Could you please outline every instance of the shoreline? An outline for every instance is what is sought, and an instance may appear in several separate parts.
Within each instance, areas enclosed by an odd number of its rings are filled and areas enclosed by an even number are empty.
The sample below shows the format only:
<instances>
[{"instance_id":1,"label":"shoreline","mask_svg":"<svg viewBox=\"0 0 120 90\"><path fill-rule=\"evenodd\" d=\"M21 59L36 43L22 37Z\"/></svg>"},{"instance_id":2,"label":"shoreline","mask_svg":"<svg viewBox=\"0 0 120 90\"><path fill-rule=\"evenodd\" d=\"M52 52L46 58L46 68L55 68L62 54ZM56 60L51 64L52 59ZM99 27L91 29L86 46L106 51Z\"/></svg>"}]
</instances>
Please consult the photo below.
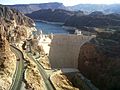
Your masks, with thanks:
<instances>
[{"instance_id":1,"label":"shoreline","mask_svg":"<svg viewBox=\"0 0 120 90\"><path fill-rule=\"evenodd\" d=\"M65 27L64 23L58 22L51 22L43 20L33 20L36 22L41 22L54 25L60 25L63 29L71 31L75 31L77 28L76 27L66 26Z\"/></svg>"},{"instance_id":2,"label":"shoreline","mask_svg":"<svg viewBox=\"0 0 120 90\"><path fill-rule=\"evenodd\" d=\"M64 23L60 22L51 22L43 20L35 20L33 21L38 21L49 24L58 25L64 25Z\"/></svg>"},{"instance_id":3,"label":"shoreline","mask_svg":"<svg viewBox=\"0 0 120 90\"><path fill-rule=\"evenodd\" d=\"M63 25L62 28L67 30L74 31L77 29L76 27L66 26Z\"/></svg>"}]
</instances>

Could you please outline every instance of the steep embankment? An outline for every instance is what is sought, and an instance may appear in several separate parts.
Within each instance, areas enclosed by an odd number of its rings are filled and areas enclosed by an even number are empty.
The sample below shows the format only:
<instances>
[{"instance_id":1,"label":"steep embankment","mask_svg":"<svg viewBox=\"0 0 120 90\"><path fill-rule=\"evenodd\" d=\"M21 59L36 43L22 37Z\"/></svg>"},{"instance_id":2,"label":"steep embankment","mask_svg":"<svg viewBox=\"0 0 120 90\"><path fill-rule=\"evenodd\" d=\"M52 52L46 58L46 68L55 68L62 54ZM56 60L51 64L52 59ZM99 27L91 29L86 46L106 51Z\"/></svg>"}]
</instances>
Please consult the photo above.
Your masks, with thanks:
<instances>
[{"instance_id":1,"label":"steep embankment","mask_svg":"<svg viewBox=\"0 0 120 90\"><path fill-rule=\"evenodd\" d=\"M120 32L116 32L114 33L99 33L96 39L91 40L90 43L87 43L82 46L80 50L79 58L78 63L78 67L81 73L82 73L96 85L101 90L120 90L120 53L120 39L119 41L120 36Z\"/></svg>"},{"instance_id":2,"label":"steep embankment","mask_svg":"<svg viewBox=\"0 0 120 90\"><path fill-rule=\"evenodd\" d=\"M0 90L7 90L11 87L10 86L12 83L13 74L14 74L16 67L16 58L15 53L14 55L10 48L10 43L8 42L19 42L30 36L32 31L34 30L34 23L31 19L16 11L17 10L10 9L2 5L0 5Z\"/></svg>"},{"instance_id":3,"label":"steep embankment","mask_svg":"<svg viewBox=\"0 0 120 90\"><path fill-rule=\"evenodd\" d=\"M3 26L0 26L0 90L7 90L10 86L10 85L12 82L12 77L15 71L16 65L16 56L12 53L14 52L11 52L9 44L7 40L6 39L6 34L4 30Z\"/></svg>"},{"instance_id":4,"label":"steep embankment","mask_svg":"<svg viewBox=\"0 0 120 90\"><path fill-rule=\"evenodd\" d=\"M4 26L4 30L6 31L7 40L8 38L9 42L14 41L14 42L18 42L25 39L26 38L28 38L31 34L32 36L32 31L33 31L35 30L34 25L35 25L33 20L27 17L23 14L16 11L17 10L6 8L8 7L1 6L0 9L0 13L2 25Z\"/></svg>"},{"instance_id":5,"label":"steep embankment","mask_svg":"<svg viewBox=\"0 0 120 90\"><path fill-rule=\"evenodd\" d=\"M36 66L35 62L34 62L27 56L26 56L28 64L27 63L26 69L24 75L24 80L26 85L26 89L30 90L34 89L32 90L46 90L45 84L43 79L39 71L37 66Z\"/></svg>"}]
</instances>

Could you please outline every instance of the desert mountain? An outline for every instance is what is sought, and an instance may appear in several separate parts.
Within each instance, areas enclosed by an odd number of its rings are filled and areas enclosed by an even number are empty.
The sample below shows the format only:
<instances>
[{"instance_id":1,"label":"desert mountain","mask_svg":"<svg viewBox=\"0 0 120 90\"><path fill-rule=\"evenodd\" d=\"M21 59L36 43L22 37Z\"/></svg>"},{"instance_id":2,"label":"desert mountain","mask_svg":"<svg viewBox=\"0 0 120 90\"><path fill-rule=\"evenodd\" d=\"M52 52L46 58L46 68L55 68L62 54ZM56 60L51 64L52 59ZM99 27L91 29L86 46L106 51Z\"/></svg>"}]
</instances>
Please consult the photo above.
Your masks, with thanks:
<instances>
[{"instance_id":1,"label":"desert mountain","mask_svg":"<svg viewBox=\"0 0 120 90\"><path fill-rule=\"evenodd\" d=\"M65 6L61 3L55 2L51 2L53 3L48 3L34 4L23 4L13 5L9 5L7 6L11 8L15 8L15 9L20 11L21 12L26 13L30 13L34 11L36 11L42 9L63 9L71 11L79 11L79 10L87 12L85 13L90 13L96 11L101 11L105 13L120 13L120 5L118 4L113 4L109 5L103 4L80 4L72 6Z\"/></svg>"},{"instance_id":2,"label":"desert mountain","mask_svg":"<svg viewBox=\"0 0 120 90\"><path fill-rule=\"evenodd\" d=\"M80 28L84 26L85 27L115 27L120 25L120 14L113 13L109 14L105 14L99 11L96 11L89 14L85 14L84 12L80 11L69 11L61 9L54 9L56 10L48 9L44 9L37 11L33 12L30 14L25 14L28 16L33 19L38 20L43 20L51 22L61 22L65 24L66 26L70 26Z\"/></svg>"},{"instance_id":3,"label":"desert mountain","mask_svg":"<svg viewBox=\"0 0 120 90\"><path fill-rule=\"evenodd\" d=\"M112 4L108 5L104 4L80 4L76 5L67 7L68 9L69 10L76 11L80 10L85 11L89 13L96 11L101 11L105 13L120 13L120 5L118 4Z\"/></svg>"},{"instance_id":4,"label":"desert mountain","mask_svg":"<svg viewBox=\"0 0 120 90\"><path fill-rule=\"evenodd\" d=\"M27 16L35 20L43 20L53 22L64 22L73 15L74 15L74 12L61 9L54 9L56 10L48 9L44 9L37 11L33 12L30 14L26 14Z\"/></svg>"},{"instance_id":5,"label":"desert mountain","mask_svg":"<svg viewBox=\"0 0 120 90\"><path fill-rule=\"evenodd\" d=\"M13 5L7 5L8 7L13 8L14 8L19 11L25 13L30 13L34 11L36 11L42 9L65 9L65 6L61 3L53 2L55 3L49 3L35 4L27 4Z\"/></svg>"}]
</instances>

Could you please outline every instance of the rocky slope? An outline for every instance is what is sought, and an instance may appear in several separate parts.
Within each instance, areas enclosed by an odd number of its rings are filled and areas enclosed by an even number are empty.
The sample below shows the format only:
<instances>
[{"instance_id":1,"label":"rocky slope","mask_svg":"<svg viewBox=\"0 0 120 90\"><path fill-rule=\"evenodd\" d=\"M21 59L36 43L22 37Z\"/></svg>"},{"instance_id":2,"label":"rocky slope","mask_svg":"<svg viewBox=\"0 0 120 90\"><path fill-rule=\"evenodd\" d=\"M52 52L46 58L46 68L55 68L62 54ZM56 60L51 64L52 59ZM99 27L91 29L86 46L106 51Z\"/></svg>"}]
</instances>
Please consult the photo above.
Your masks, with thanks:
<instances>
[{"instance_id":1,"label":"rocky slope","mask_svg":"<svg viewBox=\"0 0 120 90\"><path fill-rule=\"evenodd\" d=\"M5 29L7 38L9 40L13 40L14 38L14 41L19 41L23 39L24 41L24 39L29 37L29 36L33 33L31 32L35 30L34 25L35 25L33 20L25 16L24 14L20 13L13 9L11 9L1 5L0 8L0 18L1 16L0 20Z\"/></svg>"},{"instance_id":2,"label":"rocky slope","mask_svg":"<svg viewBox=\"0 0 120 90\"><path fill-rule=\"evenodd\" d=\"M38 20L43 20L53 22L65 22L68 18L74 14L74 12L68 11L61 9L54 9L56 10L48 9L41 9L43 10L36 11L29 14L25 14L28 16L33 19Z\"/></svg>"},{"instance_id":3,"label":"rocky slope","mask_svg":"<svg viewBox=\"0 0 120 90\"><path fill-rule=\"evenodd\" d=\"M63 71L56 71L58 72L54 72L51 76L50 79L56 90L79 90L79 88L74 87L70 81L68 79L62 72Z\"/></svg>"},{"instance_id":4,"label":"rocky slope","mask_svg":"<svg viewBox=\"0 0 120 90\"><path fill-rule=\"evenodd\" d=\"M4 28L1 24L0 29L0 90L8 90L6 89L10 88L10 86L12 82L12 78L16 68L16 57L10 49L10 47L8 41L6 39L6 34L4 30Z\"/></svg>"},{"instance_id":5,"label":"rocky slope","mask_svg":"<svg viewBox=\"0 0 120 90\"><path fill-rule=\"evenodd\" d=\"M97 87L101 90L120 90L120 53L120 39L119 41L120 36L120 32L119 31L115 31L117 32L111 33L102 32L98 34L96 39L91 40L90 42L85 44L81 47L78 62L80 72L93 82L96 87Z\"/></svg>"},{"instance_id":6,"label":"rocky slope","mask_svg":"<svg viewBox=\"0 0 120 90\"><path fill-rule=\"evenodd\" d=\"M45 85L45 84L41 75L38 69L38 68L34 62L28 57L27 56L28 61L27 62L29 63L26 68L24 76L25 83L26 85L26 89L31 90L46 90Z\"/></svg>"},{"instance_id":7,"label":"rocky slope","mask_svg":"<svg viewBox=\"0 0 120 90\"><path fill-rule=\"evenodd\" d=\"M111 14L105 15L101 12L92 12L91 14L87 15L82 15L84 16L78 15L74 15L70 17L70 18L66 20L65 25L67 26L71 26L75 27L80 28L84 26L85 27L97 27L101 28L108 27L112 27L119 26L120 24L120 20L119 22L120 18L120 14Z\"/></svg>"},{"instance_id":8,"label":"rocky slope","mask_svg":"<svg viewBox=\"0 0 120 90\"><path fill-rule=\"evenodd\" d=\"M10 48L10 42L22 42L20 41L24 40L29 37L34 29L34 22L29 18L20 13L13 9L10 9L2 5L0 5L0 57L1 55L0 60L0 90L7 90L11 87L10 86L12 83L13 74L14 74L16 67L16 57L13 53Z\"/></svg>"}]
</instances>

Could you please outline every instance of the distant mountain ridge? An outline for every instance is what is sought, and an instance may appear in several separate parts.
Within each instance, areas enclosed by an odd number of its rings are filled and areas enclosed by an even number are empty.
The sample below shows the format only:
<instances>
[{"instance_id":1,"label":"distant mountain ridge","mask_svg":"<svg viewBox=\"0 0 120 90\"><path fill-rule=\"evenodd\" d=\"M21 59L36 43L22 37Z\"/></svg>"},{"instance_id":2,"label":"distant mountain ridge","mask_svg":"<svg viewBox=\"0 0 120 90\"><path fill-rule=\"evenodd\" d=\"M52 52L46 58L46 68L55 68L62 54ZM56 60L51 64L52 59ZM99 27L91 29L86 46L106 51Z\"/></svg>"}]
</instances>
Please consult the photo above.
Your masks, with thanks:
<instances>
[{"instance_id":1,"label":"distant mountain ridge","mask_svg":"<svg viewBox=\"0 0 120 90\"><path fill-rule=\"evenodd\" d=\"M69 9L67 10L78 11L79 10L88 12L89 13L96 11L101 11L105 13L120 13L120 4L109 4L111 5L103 4L80 4L76 5L67 7Z\"/></svg>"},{"instance_id":2,"label":"distant mountain ridge","mask_svg":"<svg viewBox=\"0 0 120 90\"><path fill-rule=\"evenodd\" d=\"M29 14L25 14L29 17L35 20L42 20L52 22L60 22L64 23L65 26L70 26L79 28L84 27L111 27L116 26L114 27L120 26L120 14L113 13L111 14L107 14L107 15L99 11L96 11L89 14L85 14L84 12L80 11L69 11L61 9L54 9L56 10L48 9L41 9L43 10L36 11Z\"/></svg>"},{"instance_id":3,"label":"distant mountain ridge","mask_svg":"<svg viewBox=\"0 0 120 90\"><path fill-rule=\"evenodd\" d=\"M91 14L87 15L80 16L76 15L72 16L68 19L66 20L65 25L67 26L71 26L79 28L84 27L82 26L89 27L100 27L98 28L107 27L111 27L116 26L114 27L120 26L120 14L114 14L116 13L110 14L105 15L99 12L92 12Z\"/></svg>"},{"instance_id":4,"label":"distant mountain ridge","mask_svg":"<svg viewBox=\"0 0 120 90\"><path fill-rule=\"evenodd\" d=\"M35 20L42 20L52 22L62 22L62 23L66 21L68 19L73 15L74 15L74 12L73 11L69 11L61 9L54 9L56 10L48 9L41 9L43 10L36 11L29 14L26 14L27 16Z\"/></svg>"},{"instance_id":5,"label":"distant mountain ridge","mask_svg":"<svg viewBox=\"0 0 120 90\"><path fill-rule=\"evenodd\" d=\"M72 11L78 11L79 10L84 11L88 13L90 13L96 11L101 11L105 13L120 13L120 4L112 4L108 5L104 4L80 4L72 6L64 6L63 3L53 2L49 3L45 3L37 4L25 4L11 5L7 5L8 7L17 9L18 10L21 12L26 13L31 13L35 11L37 11L43 9L62 9Z\"/></svg>"},{"instance_id":6,"label":"distant mountain ridge","mask_svg":"<svg viewBox=\"0 0 120 90\"><path fill-rule=\"evenodd\" d=\"M65 9L65 6L61 3L54 2L52 3L48 3L34 4L21 4L11 5L7 5L8 7L13 8L14 8L19 11L25 13L31 13L38 10L43 9Z\"/></svg>"}]
</instances>

